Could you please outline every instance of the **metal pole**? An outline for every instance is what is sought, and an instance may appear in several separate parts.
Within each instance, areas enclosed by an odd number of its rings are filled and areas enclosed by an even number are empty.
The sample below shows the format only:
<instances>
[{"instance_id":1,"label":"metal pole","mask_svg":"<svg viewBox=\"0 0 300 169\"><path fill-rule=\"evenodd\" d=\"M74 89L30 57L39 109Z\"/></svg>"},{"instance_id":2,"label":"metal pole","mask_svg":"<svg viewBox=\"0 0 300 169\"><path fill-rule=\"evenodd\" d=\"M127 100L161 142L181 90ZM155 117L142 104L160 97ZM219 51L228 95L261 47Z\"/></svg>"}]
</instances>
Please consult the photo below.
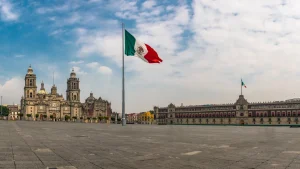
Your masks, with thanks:
<instances>
[{"instance_id":1,"label":"metal pole","mask_svg":"<svg viewBox=\"0 0 300 169\"><path fill-rule=\"evenodd\" d=\"M241 96L242 94L242 78L241 81L241 85L240 83L241 87Z\"/></svg>"},{"instance_id":2,"label":"metal pole","mask_svg":"<svg viewBox=\"0 0 300 169\"><path fill-rule=\"evenodd\" d=\"M125 81L124 78L124 23L122 23L122 126L125 126L126 125L125 114L125 97L124 82Z\"/></svg>"},{"instance_id":3,"label":"metal pole","mask_svg":"<svg viewBox=\"0 0 300 169\"><path fill-rule=\"evenodd\" d=\"M2 101L2 95L1 97L1 116L3 114L2 111L2 106L3 108Z\"/></svg>"}]
</instances>

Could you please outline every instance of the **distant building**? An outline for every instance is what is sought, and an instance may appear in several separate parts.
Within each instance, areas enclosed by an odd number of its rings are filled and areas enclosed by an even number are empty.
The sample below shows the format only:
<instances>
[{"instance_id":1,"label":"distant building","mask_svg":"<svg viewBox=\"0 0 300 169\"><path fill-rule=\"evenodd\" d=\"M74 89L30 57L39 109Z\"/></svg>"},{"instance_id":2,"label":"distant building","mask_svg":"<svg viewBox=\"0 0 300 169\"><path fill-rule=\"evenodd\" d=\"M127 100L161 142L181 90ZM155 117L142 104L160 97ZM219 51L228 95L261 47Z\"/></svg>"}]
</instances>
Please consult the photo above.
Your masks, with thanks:
<instances>
[{"instance_id":1,"label":"distant building","mask_svg":"<svg viewBox=\"0 0 300 169\"><path fill-rule=\"evenodd\" d=\"M8 118L13 120L18 119L18 114L20 113L19 106L17 105L7 105L7 107L9 111L9 113Z\"/></svg>"},{"instance_id":2,"label":"distant building","mask_svg":"<svg viewBox=\"0 0 300 169\"><path fill-rule=\"evenodd\" d=\"M172 103L167 106L169 107L154 107L154 112L157 118L157 124L215 124L238 125L294 125L299 124L300 112L300 99L292 99L284 101L266 102L262 102L250 103L245 99L243 95L240 95L236 102L231 104L212 104L206 105L176 106Z\"/></svg>"},{"instance_id":3,"label":"distant building","mask_svg":"<svg viewBox=\"0 0 300 169\"><path fill-rule=\"evenodd\" d=\"M154 114L152 114L152 113L148 111L149 112L143 112L138 114L137 119L139 124L153 124L154 120Z\"/></svg>"},{"instance_id":4,"label":"distant building","mask_svg":"<svg viewBox=\"0 0 300 169\"><path fill-rule=\"evenodd\" d=\"M110 119L112 112L111 106L111 102L106 101L108 100L103 100L100 96L97 100L93 95L93 93L90 93L90 96L84 101L86 102L82 104L83 108L83 116L84 118L91 117L98 117L100 116L105 117L109 117L109 119Z\"/></svg>"},{"instance_id":5,"label":"distant building","mask_svg":"<svg viewBox=\"0 0 300 169\"><path fill-rule=\"evenodd\" d=\"M138 113L128 113L130 114L126 114L126 123L130 123L133 124L138 122Z\"/></svg>"}]
</instances>

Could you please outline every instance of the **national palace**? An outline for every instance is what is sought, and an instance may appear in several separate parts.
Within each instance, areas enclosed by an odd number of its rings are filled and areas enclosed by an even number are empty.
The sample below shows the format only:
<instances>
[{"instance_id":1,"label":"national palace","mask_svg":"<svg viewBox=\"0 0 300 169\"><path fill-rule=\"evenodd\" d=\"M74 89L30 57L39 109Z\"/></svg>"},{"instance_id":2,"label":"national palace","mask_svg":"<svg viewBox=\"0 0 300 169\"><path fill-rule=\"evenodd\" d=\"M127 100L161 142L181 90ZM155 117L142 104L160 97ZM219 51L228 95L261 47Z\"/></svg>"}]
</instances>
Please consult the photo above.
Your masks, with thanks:
<instances>
[{"instance_id":1,"label":"national palace","mask_svg":"<svg viewBox=\"0 0 300 169\"><path fill-rule=\"evenodd\" d=\"M96 99L91 92L90 95L85 101L85 103L80 102L81 95L80 84L79 78L76 77L76 74L73 69L67 81L66 99L64 99L63 95L57 93L57 87L54 83L49 94L45 89L43 81L41 84L40 90L37 90L37 84L36 86L37 79L36 74L34 74L32 67L30 65L25 76L24 94L21 99L21 113L26 116L29 115L34 118L45 119L49 119L50 116L55 120L65 120L66 117L71 118L83 119L97 117L110 117L112 112L111 106L111 102L104 100L100 97Z\"/></svg>"},{"instance_id":2,"label":"national palace","mask_svg":"<svg viewBox=\"0 0 300 169\"><path fill-rule=\"evenodd\" d=\"M300 99L292 99L284 101L250 103L245 99L243 95L240 95L236 102L232 104L223 104L184 106L176 106L172 103L167 106L169 107L159 107L155 106L154 111L156 118L157 124L199 124L234 125L296 125L299 123L300 113Z\"/></svg>"}]
</instances>

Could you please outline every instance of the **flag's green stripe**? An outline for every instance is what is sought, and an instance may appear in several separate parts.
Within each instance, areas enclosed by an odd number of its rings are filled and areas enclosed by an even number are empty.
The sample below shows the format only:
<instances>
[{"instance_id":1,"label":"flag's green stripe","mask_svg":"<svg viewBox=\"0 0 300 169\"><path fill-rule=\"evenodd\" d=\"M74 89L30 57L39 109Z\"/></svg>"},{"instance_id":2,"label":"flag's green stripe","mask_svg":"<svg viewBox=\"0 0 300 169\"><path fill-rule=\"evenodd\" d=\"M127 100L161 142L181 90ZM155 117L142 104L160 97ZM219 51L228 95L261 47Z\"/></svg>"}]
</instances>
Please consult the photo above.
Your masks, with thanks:
<instances>
[{"instance_id":1,"label":"flag's green stripe","mask_svg":"<svg viewBox=\"0 0 300 169\"><path fill-rule=\"evenodd\" d=\"M130 34L126 29L125 32L125 55L130 56L134 56L135 52L134 48L135 44L136 41L134 36Z\"/></svg>"},{"instance_id":2,"label":"flag's green stripe","mask_svg":"<svg viewBox=\"0 0 300 169\"><path fill-rule=\"evenodd\" d=\"M245 85L243 81L242 80L242 84L240 85L244 86Z\"/></svg>"}]
</instances>

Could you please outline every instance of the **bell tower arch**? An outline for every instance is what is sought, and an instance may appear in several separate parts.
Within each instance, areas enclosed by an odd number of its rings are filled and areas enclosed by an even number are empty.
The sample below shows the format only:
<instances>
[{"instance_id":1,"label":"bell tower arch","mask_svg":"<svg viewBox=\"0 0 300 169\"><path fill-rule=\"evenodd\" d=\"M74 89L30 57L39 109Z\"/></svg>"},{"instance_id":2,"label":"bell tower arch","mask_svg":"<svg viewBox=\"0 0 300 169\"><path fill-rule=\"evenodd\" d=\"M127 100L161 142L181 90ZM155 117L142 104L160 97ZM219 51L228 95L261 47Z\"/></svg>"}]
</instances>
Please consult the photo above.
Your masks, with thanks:
<instances>
[{"instance_id":1,"label":"bell tower arch","mask_svg":"<svg viewBox=\"0 0 300 169\"><path fill-rule=\"evenodd\" d=\"M25 79L24 94L24 98L27 99L35 99L37 94L36 77L36 75L35 75L31 66L32 65L30 65L27 71L27 75L26 73L25 77L24 81Z\"/></svg>"},{"instance_id":2,"label":"bell tower arch","mask_svg":"<svg viewBox=\"0 0 300 169\"><path fill-rule=\"evenodd\" d=\"M79 78L76 77L76 73L75 73L73 68L71 74L70 72L70 77L67 81L67 88L66 95L67 101L72 102L80 102L80 91L79 82L80 84Z\"/></svg>"}]
</instances>

